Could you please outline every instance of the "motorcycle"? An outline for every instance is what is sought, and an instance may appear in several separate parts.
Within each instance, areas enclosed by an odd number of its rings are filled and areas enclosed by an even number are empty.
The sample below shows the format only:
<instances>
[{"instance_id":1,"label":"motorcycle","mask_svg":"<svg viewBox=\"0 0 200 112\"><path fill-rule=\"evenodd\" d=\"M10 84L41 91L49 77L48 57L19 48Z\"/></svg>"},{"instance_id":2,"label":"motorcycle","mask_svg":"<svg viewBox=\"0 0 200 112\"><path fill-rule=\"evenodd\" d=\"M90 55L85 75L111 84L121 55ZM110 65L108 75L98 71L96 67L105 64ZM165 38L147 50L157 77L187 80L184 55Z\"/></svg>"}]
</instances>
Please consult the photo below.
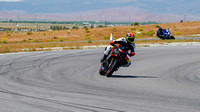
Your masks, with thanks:
<instances>
[{"instance_id":1,"label":"motorcycle","mask_svg":"<svg viewBox=\"0 0 200 112\"><path fill-rule=\"evenodd\" d=\"M126 63L125 58L127 55L131 55L129 53L125 51L123 47L118 47L115 45L111 45L113 46L112 49L112 50L108 56L106 60L104 60L104 63L103 61L99 70L99 74L104 76L111 77L114 71L116 71L120 68L118 67L124 66L122 65Z\"/></svg>"},{"instance_id":2,"label":"motorcycle","mask_svg":"<svg viewBox=\"0 0 200 112\"><path fill-rule=\"evenodd\" d=\"M175 37L171 35L171 31L170 33L169 28L168 30L159 28L157 31L156 35L161 39L163 40L166 39L175 39Z\"/></svg>"}]
</instances>

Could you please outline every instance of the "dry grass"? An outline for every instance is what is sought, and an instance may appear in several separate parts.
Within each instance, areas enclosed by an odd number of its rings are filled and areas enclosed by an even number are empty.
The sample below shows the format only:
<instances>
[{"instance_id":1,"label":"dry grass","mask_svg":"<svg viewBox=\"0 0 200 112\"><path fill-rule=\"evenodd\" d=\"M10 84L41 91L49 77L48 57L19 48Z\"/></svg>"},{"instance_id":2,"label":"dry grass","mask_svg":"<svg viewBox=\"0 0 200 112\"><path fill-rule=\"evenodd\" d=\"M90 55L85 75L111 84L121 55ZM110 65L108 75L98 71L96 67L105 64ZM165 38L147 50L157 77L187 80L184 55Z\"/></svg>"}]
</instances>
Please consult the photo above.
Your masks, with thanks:
<instances>
[{"instance_id":1,"label":"dry grass","mask_svg":"<svg viewBox=\"0 0 200 112\"><path fill-rule=\"evenodd\" d=\"M21 32L0 32L0 40L2 44L1 43L0 46L0 53L11 52L28 51L32 51L36 50L36 48L59 47L74 46L95 45L106 45L110 43L108 42L94 42L90 43L89 44L89 40L107 40L111 33L113 33L114 40L115 39L125 36L127 32L133 32L135 33L142 29L144 31L140 31L144 34L150 30L152 30L156 31L157 29L155 24L153 25L149 25L129 26L116 27L100 28L89 28L89 32L84 30L86 29L73 30L51 31L31 32L33 33ZM189 35L200 34L200 22L188 22L184 23L176 23L160 24L158 25L165 29L169 28L173 35L177 36L178 35ZM182 42L187 42L200 41L198 40L166 40L168 41L162 40L152 40L150 41L143 40L139 41L136 41L136 44L155 43L161 43ZM61 40L66 41L85 41L87 40L88 42L78 43L44 43L32 44L28 44L28 42L60 42ZM156 37L155 33L153 36L143 35L137 35L137 38L147 38L151 37L156 38ZM3 45L3 40L5 43L5 39L7 44L4 44ZM25 43L23 44L13 44L15 43Z\"/></svg>"},{"instance_id":2,"label":"dry grass","mask_svg":"<svg viewBox=\"0 0 200 112\"><path fill-rule=\"evenodd\" d=\"M32 32L32 34L27 34L27 32L0 32L0 40L3 40L1 39L6 38L8 43L11 42L34 42L41 41L39 42L50 41L60 41L59 39L60 37L64 37L64 41L78 41L87 40L86 34L88 33L83 29L78 29L80 30L74 30L68 31L70 30L54 31L48 31L36 32ZM145 33L149 31L150 30L154 30L156 33L157 28L155 26L157 25L153 24L155 25L149 25L129 26L115 27L101 28L97 28L89 29L90 33L89 33L92 40L105 40L104 36L109 36L112 32L115 39L121 37L122 37L128 32L134 32L134 33L138 32L139 29L143 29L142 33ZM178 35L185 35L200 34L200 22L187 22L185 23L172 23L164 24L160 24L158 25L165 29L169 28L173 35L177 36ZM147 38L151 36L146 35L139 35L141 36L137 36L137 38ZM155 33L153 36L150 37L156 37ZM134 28L137 30L130 30Z\"/></svg>"},{"instance_id":3,"label":"dry grass","mask_svg":"<svg viewBox=\"0 0 200 112\"><path fill-rule=\"evenodd\" d=\"M165 43L169 43L182 42L200 42L200 40L150 40L152 41L146 40L139 40L141 41L137 41L135 42L136 46L138 44L152 44L159 43L160 44Z\"/></svg>"},{"instance_id":4,"label":"dry grass","mask_svg":"<svg viewBox=\"0 0 200 112\"><path fill-rule=\"evenodd\" d=\"M69 49L74 49L74 46L78 46L76 47L78 48L82 46L100 45L110 44L107 42L103 42L99 43L95 42L90 43L86 42L81 42L83 43L46 43L30 44L27 43L23 44L0 44L0 53L18 52L22 52L35 51L37 50L38 51L49 50L54 47L69 47ZM39 50L36 48L48 48L46 49L41 49Z\"/></svg>"},{"instance_id":5,"label":"dry grass","mask_svg":"<svg viewBox=\"0 0 200 112\"><path fill-rule=\"evenodd\" d=\"M26 43L28 44L0 44L0 53L18 52L22 52L39 51L49 51L52 49L50 48L57 47L69 47L66 49L78 49L82 47L83 46L101 45L109 45L109 42L94 42L90 43L86 42L82 42L80 43L46 43L30 44ZM182 42L200 42L200 40L150 40L152 41L146 40L142 40L138 41L135 41L136 45L141 44L148 44L161 43L159 44L165 43ZM37 49L39 48L48 48L46 49ZM75 48L73 47L76 46Z\"/></svg>"}]
</instances>

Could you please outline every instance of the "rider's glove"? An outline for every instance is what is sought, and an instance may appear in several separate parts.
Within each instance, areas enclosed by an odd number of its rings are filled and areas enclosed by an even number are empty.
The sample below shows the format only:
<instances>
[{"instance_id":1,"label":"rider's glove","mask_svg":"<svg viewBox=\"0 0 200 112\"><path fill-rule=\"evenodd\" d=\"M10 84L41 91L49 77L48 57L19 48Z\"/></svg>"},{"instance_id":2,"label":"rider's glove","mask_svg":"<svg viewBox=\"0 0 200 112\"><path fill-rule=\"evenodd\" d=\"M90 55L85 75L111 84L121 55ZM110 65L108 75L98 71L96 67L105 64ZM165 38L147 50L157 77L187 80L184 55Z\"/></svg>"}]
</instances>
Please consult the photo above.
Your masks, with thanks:
<instances>
[{"instance_id":1,"label":"rider's glove","mask_svg":"<svg viewBox=\"0 0 200 112\"><path fill-rule=\"evenodd\" d=\"M135 53L133 52L129 55L131 56L135 56Z\"/></svg>"}]
</instances>

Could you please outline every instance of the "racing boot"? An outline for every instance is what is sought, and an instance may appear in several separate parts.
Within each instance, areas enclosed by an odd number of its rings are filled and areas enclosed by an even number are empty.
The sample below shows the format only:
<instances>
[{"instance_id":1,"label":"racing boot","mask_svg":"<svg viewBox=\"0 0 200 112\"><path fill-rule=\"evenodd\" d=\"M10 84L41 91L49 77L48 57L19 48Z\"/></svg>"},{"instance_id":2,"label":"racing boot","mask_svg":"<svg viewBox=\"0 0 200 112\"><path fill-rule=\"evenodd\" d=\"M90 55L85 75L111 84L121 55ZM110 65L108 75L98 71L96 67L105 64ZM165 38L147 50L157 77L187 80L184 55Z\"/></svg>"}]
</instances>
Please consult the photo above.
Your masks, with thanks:
<instances>
[{"instance_id":1,"label":"racing boot","mask_svg":"<svg viewBox=\"0 0 200 112\"><path fill-rule=\"evenodd\" d=\"M129 67L131 64L131 62L127 62L127 63L122 65L122 67Z\"/></svg>"},{"instance_id":2,"label":"racing boot","mask_svg":"<svg viewBox=\"0 0 200 112\"><path fill-rule=\"evenodd\" d=\"M107 57L107 55L103 54L105 55L101 58L100 62L103 62Z\"/></svg>"},{"instance_id":3,"label":"racing boot","mask_svg":"<svg viewBox=\"0 0 200 112\"><path fill-rule=\"evenodd\" d=\"M123 64L122 63L122 67L129 67L131 64L131 62L127 56L124 61L126 62Z\"/></svg>"}]
</instances>

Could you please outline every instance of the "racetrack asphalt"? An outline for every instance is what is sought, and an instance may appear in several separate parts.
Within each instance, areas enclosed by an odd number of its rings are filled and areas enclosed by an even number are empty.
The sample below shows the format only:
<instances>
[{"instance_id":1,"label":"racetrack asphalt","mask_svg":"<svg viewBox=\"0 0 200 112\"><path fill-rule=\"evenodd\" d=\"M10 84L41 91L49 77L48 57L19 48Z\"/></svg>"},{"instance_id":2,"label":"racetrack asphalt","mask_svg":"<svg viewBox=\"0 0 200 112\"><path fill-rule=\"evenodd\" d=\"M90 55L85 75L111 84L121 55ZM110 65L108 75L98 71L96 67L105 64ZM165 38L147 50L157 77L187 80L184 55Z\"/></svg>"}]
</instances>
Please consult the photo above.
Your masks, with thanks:
<instances>
[{"instance_id":1,"label":"racetrack asphalt","mask_svg":"<svg viewBox=\"0 0 200 112\"><path fill-rule=\"evenodd\" d=\"M191 46L151 47L144 47L136 48L136 56L130 58L132 62L131 66L127 68L120 68L118 72L114 72L113 77L108 78L103 76L100 76L98 72L100 65L99 61L103 54L104 49L71 50L60 51L21 53L0 55L0 112L200 112L200 47L195 45Z\"/></svg>"}]
</instances>

